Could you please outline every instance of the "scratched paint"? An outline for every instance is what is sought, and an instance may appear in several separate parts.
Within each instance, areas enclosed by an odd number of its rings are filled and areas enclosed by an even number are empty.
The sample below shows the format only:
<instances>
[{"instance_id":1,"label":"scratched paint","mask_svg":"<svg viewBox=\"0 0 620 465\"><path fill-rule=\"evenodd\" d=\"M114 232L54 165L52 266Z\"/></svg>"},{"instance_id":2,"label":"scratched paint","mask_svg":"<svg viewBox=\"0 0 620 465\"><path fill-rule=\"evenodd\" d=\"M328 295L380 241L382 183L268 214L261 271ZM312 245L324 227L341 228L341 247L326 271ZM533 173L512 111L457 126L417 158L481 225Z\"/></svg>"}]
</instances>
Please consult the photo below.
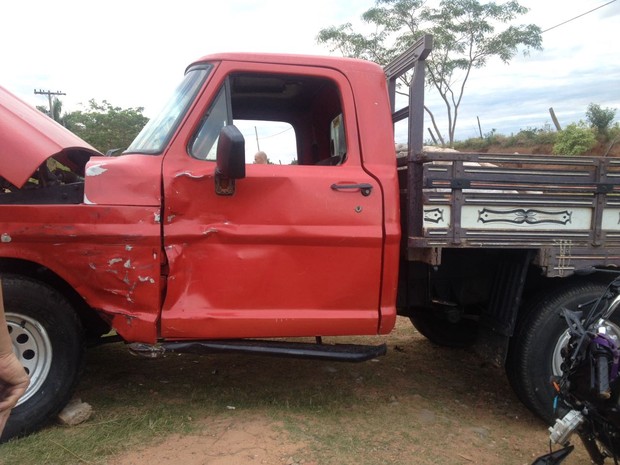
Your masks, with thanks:
<instances>
[{"instance_id":1,"label":"scratched paint","mask_svg":"<svg viewBox=\"0 0 620 465\"><path fill-rule=\"evenodd\" d=\"M92 165L87 168L86 171L86 176L97 176L101 175L107 171L107 170L108 169L104 168L105 164L95 164L97 165Z\"/></svg>"},{"instance_id":2,"label":"scratched paint","mask_svg":"<svg viewBox=\"0 0 620 465\"><path fill-rule=\"evenodd\" d=\"M204 178L204 175L194 175L193 173L189 172L182 172L175 175L175 178L182 177L188 177L192 179L200 179Z\"/></svg>"},{"instance_id":3,"label":"scratched paint","mask_svg":"<svg viewBox=\"0 0 620 465\"><path fill-rule=\"evenodd\" d=\"M106 315L105 319L125 340L154 341L157 336L157 320L160 309L160 229L151 220L156 209L149 210L142 207L113 207L76 205L64 206L41 206L37 211L37 222L45 226L30 229L17 215L10 231L24 231L18 236L12 233L16 255L27 255L20 250L27 250L30 259L50 269L75 288L94 310ZM67 228L71 228L83 240L77 241L68 239ZM112 232L109 236L99 234L102 223ZM147 218L142 226L138 226L138 219Z\"/></svg>"}]
</instances>

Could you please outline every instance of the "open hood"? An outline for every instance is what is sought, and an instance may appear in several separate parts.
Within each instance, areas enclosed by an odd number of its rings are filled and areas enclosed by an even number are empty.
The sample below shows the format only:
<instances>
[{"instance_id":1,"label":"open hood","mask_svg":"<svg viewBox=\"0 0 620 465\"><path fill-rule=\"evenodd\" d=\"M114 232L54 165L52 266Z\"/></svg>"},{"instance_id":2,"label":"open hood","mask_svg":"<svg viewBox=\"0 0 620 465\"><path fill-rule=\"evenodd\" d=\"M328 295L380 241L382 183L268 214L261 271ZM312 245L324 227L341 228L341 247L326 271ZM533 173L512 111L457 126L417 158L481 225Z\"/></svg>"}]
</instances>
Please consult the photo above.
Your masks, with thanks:
<instances>
[{"instance_id":1,"label":"open hood","mask_svg":"<svg viewBox=\"0 0 620 465\"><path fill-rule=\"evenodd\" d=\"M102 154L93 147L43 113L24 102L0 86L0 175L16 187L21 188L41 164L50 157L55 156L56 159L70 168L83 167L90 156Z\"/></svg>"}]
</instances>

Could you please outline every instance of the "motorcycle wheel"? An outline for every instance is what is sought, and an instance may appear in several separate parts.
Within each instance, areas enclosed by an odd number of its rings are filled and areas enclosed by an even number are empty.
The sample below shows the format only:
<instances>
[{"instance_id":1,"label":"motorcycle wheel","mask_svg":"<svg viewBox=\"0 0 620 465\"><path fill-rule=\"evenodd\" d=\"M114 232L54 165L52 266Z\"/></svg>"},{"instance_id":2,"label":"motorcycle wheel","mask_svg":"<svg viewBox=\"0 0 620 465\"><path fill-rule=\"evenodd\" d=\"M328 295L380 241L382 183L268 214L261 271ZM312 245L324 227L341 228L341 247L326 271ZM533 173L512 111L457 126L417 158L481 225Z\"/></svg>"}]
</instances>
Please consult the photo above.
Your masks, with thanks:
<instances>
[{"instance_id":1,"label":"motorcycle wheel","mask_svg":"<svg viewBox=\"0 0 620 465\"><path fill-rule=\"evenodd\" d=\"M560 314L562 308L576 310L579 305L596 299L602 295L606 288L606 283L582 280L573 282L548 292L532 303L525 310L524 316L519 320L510 344L506 366L509 381L520 400L533 412L551 425L562 412L554 412L554 399L556 394L551 383L551 377L561 375L561 349L568 342L569 336L566 323ZM617 311L606 325L608 333L620 339L620 316ZM589 308L580 309L586 314Z\"/></svg>"}]
</instances>

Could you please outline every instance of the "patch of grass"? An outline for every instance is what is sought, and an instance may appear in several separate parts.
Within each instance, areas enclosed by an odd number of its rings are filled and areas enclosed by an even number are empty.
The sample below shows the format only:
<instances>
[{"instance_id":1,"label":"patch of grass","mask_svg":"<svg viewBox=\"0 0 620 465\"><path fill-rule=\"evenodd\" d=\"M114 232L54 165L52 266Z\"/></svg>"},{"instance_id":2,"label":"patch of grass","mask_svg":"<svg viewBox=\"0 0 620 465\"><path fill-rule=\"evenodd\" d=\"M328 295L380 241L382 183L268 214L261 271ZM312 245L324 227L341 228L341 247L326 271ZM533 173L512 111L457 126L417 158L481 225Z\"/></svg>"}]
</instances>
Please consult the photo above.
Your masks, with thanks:
<instances>
[{"instance_id":1,"label":"patch of grass","mask_svg":"<svg viewBox=\"0 0 620 465\"><path fill-rule=\"evenodd\" d=\"M146 411L132 412L97 413L89 422L74 428L51 427L31 436L10 442L1 446L3 464L43 464L102 463L105 458L123 449L147 443L156 437L174 432L186 433L191 431L188 418L160 406L156 406Z\"/></svg>"},{"instance_id":2,"label":"patch of grass","mask_svg":"<svg viewBox=\"0 0 620 465\"><path fill-rule=\"evenodd\" d=\"M105 458L122 450L149 443L159 437L173 433L189 434L193 429L191 402L174 402L175 396L172 392L177 386L163 383L165 376L151 376L147 374L149 368L154 368L158 363L148 366L148 361L142 361L142 368L147 368L146 372L137 367L137 360L115 347L102 347L93 350L89 355L89 362L86 373L77 394L93 406L94 415L88 422L73 428L51 426L38 433L0 446L2 458L0 462L6 465L40 464L105 463Z\"/></svg>"},{"instance_id":3,"label":"patch of grass","mask_svg":"<svg viewBox=\"0 0 620 465\"><path fill-rule=\"evenodd\" d=\"M130 355L121 343L92 349L88 355L86 369L76 395L93 406L94 415L88 422L73 428L52 425L38 433L0 446L0 463L5 465L90 463L95 464L105 463L107 457L140 446L146 445L173 433L188 434L202 428L201 420L229 415L235 411L258 412L272 411L276 417L281 412L305 415L319 415L352 405L358 401L354 391L357 382L340 369L341 365L322 362L234 355L202 356L183 354L152 360L137 358Z\"/></svg>"},{"instance_id":4,"label":"patch of grass","mask_svg":"<svg viewBox=\"0 0 620 465\"><path fill-rule=\"evenodd\" d=\"M204 432L219 432L222 424L242 424L246 419L277 428L295 443L304 444L294 455L294 460L325 465L344 465L482 463L518 465L532 462L532 449L543 454L547 438L546 426L534 419L518 402L508 387L502 371L480 365L474 355L466 351L436 347L414 332L409 322L403 318L388 340L389 354L375 361L353 364L233 355L204 356L172 355L162 359L149 360L132 357L121 344L93 348L88 355L86 372L76 394L93 406L95 414L88 422L73 428L51 426L36 434L0 446L0 463L7 465L52 464L105 464L123 452L159 444L167 438L196 434L196 441L205 441ZM378 343L387 341L384 337L370 337L337 339L341 342ZM505 445L510 454L495 457L495 448ZM477 462L463 459L459 454L475 459L486 458ZM336 338L325 338L325 343L334 343Z\"/></svg>"}]
</instances>

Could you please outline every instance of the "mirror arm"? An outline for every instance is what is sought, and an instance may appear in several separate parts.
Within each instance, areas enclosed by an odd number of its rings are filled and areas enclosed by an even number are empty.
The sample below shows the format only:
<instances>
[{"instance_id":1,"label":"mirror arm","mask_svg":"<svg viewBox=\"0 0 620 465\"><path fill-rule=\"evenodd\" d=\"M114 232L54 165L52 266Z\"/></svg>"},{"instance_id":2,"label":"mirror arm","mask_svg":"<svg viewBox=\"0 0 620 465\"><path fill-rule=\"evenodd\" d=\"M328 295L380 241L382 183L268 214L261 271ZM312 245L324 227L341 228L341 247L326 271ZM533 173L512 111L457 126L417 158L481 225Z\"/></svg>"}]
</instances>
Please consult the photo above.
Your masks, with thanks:
<instances>
[{"instance_id":1,"label":"mirror arm","mask_svg":"<svg viewBox=\"0 0 620 465\"><path fill-rule=\"evenodd\" d=\"M217 195L226 196L230 196L234 195L235 191L235 179L226 177L221 174L217 169L215 175L215 191Z\"/></svg>"}]
</instances>

